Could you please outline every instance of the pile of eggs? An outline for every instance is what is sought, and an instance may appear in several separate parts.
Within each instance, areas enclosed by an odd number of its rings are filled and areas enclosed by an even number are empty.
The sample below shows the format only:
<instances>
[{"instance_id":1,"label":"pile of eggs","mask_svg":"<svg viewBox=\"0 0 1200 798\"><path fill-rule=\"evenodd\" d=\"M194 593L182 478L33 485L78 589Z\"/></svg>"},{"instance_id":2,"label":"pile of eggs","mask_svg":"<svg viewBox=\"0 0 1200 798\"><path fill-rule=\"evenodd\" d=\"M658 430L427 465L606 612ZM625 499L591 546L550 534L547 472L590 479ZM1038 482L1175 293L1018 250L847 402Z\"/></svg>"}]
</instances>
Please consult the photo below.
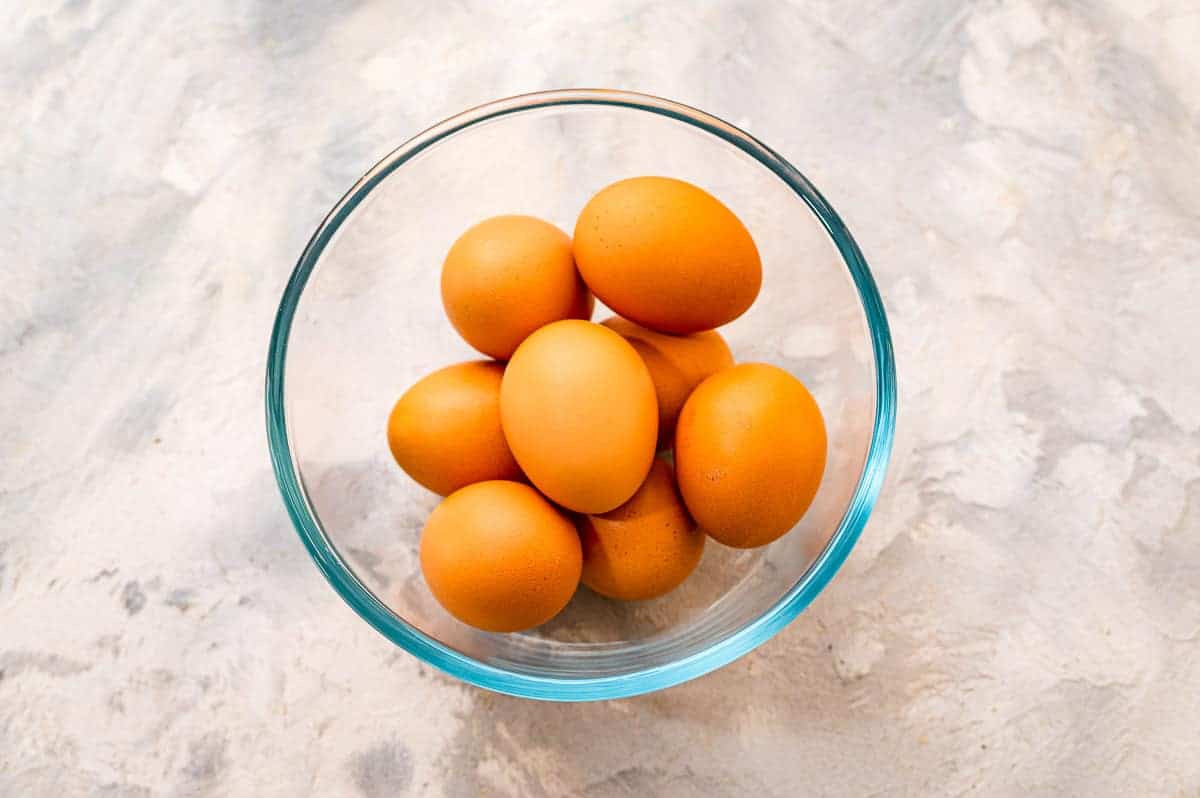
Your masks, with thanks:
<instances>
[{"instance_id":1,"label":"pile of eggs","mask_svg":"<svg viewBox=\"0 0 1200 798\"><path fill-rule=\"evenodd\" d=\"M802 518L817 492L825 465L826 433L820 410L805 386L785 370L761 362L736 364L718 328L745 313L759 293L763 272L753 237L735 214L711 194L688 182L662 177L637 177L601 189L582 209L571 238L550 223L526 215L485 219L461 235L445 258L441 278L442 300L450 322L467 343L491 359L451 365L420 380L398 400L388 420L387 439L396 462L419 484L445 497L427 520L420 543L421 569L433 596L458 620L485 631L514 632L545 623L566 606L580 583L605 597L639 601L664 595L682 583L700 562L707 537L737 549L762 546L784 535ZM618 315L599 324L591 322L595 296Z\"/></svg>"}]
</instances>

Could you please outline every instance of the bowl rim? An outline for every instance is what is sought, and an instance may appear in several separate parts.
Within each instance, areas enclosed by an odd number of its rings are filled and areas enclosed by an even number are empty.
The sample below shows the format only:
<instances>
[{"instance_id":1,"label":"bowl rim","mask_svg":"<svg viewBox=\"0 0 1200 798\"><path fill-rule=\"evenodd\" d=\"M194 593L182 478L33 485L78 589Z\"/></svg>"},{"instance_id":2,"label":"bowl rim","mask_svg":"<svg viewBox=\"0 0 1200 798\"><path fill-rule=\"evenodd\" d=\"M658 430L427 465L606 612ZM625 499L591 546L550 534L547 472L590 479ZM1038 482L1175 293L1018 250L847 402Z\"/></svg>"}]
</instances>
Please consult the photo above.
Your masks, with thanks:
<instances>
[{"instance_id":1,"label":"bowl rim","mask_svg":"<svg viewBox=\"0 0 1200 798\"><path fill-rule=\"evenodd\" d=\"M794 619L829 583L859 538L880 492L894 440L896 389L892 342L882 301L863 254L838 214L806 177L774 150L730 123L692 107L651 95L611 89L560 89L517 95L470 108L421 132L388 154L359 179L327 214L307 244L286 285L273 324L267 360L265 401L268 442L274 473L289 516L312 559L338 594L366 621L387 639L434 667L476 686L515 696L556 701L600 700L633 696L674 686L722 667L764 643ZM480 661L447 646L407 623L379 600L344 561L325 534L310 503L290 444L284 398L284 381L289 334L296 309L312 271L337 230L375 187L412 157L471 126L520 112L563 106L609 106L652 113L691 125L742 150L775 174L807 204L831 237L854 281L866 317L874 357L876 406L871 439L860 477L840 523L826 545L788 592L760 616L700 651L671 662L624 674L573 678L512 672Z\"/></svg>"}]
</instances>

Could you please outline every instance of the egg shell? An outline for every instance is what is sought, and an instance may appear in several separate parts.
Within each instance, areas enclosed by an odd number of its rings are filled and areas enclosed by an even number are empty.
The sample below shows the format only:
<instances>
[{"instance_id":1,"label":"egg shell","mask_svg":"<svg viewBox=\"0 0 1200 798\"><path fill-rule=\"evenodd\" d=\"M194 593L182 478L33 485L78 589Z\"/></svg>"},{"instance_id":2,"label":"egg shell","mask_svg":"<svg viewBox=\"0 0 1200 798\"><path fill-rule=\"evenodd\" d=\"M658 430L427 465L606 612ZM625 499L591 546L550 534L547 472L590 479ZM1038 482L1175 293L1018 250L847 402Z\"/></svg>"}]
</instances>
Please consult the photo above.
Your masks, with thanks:
<instances>
[{"instance_id":1,"label":"egg shell","mask_svg":"<svg viewBox=\"0 0 1200 798\"><path fill-rule=\"evenodd\" d=\"M616 509L604 514L583 516L579 523L583 552L582 582L595 592L611 598L626 600L644 600L664 595L680 585L696 567L702 556L706 537L687 513L677 490L672 469L666 462L656 459L647 478L631 499Z\"/></svg>"},{"instance_id":2,"label":"egg shell","mask_svg":"<svg viewBox=\"0 0 1200 798\"><path fill-rule=\"evenodd\" d=\"M420 542L420 558L423 575L437 601L458 620L485 631L510 632L531 628L552 619L569 601L577 588L581 571L581 546L575 525L528 485L507 481L489 481L472 484L446 497L428 518Z\"/></svg>"},{"instance_id":3,"label":"egg shell","mask_svg":"<svg viewBox=\"0 0 1200 798\"><path fill-rule=\"evenodd\" d=\"M679 413L688 396L705 378L722 369L732 366L734 362L730 349L722 336L714 330L685 335L670 335L645 328L621 317L613 317L601 323L629 341L642 358L654 383L659 413L659 441L669 441Z\"/></svg>"},{"instance_id":4,"label":"egg shell","mask_svg":"<svg viewBox=\"0 0 1200 798\"><path fill-rule=\"evenodd\" d=\"M590 319L595 301L575 269L570 238L554 225L532 216L506 215L487 219L470 228L452 245L443 265L441 279L442 303L453 326L472 347L489 356L505 361L529 334L543 325L562 319Z\"/></svg>"},{"instance_id":5,"label":"egg shell","mask_svg":"<svg viewBox=\"0 0 1200 798\"><path fill-rule=\"evenodd\" d=\"M740 549L768 544L793 528L809 507L818 490L826 460L826 431L820 410L806 387L791 374L773 365L748 362L717 373L702 382L689 397L679 417L675 438L675 461L680 492L690 513L706 532L721 543Z\"/></svg>"},{"instance_id":6,"label":"egg shell","mask_svg":"<svg viewBox=\"0 0 1200 798\"><path fill-rule=\"evenodd\" d=\"M499 398L504 367L493 361L472 361L443 368L424 377L405 392L393 407L387 425L388 444L394 459L418 483L443 496L471 483L495 479L521 479L521 471L509 448L501 428Z\"/></svg>"},{"instance_id":7,"label":"egg shell","mask_svg":"<svg viewBox=\"0 0 1200 798\"><path fill-rule=\"evenodd\" d=\"M600 513L612 510L630 498L643 481L653 462L657 437L657 407L652 380L638 353L620 335L596 323L569 320L547 325L528 337L510 359L501 388L501 417L503 430L518 464L534 485L553 501L575 512Z\"/></svg>"},{"instance_id":8,"label":"egg shell","mask_svg":"<svg viewBox=\"0 0 1200 798\"><path fill-rule=\"evenodd\" d=\"M574 254L580 274L596 296L620 315L643 326L663 332L683 334L716 328L733 320L749 309L760 289L762 277L760 255L748 230L733 212L705 190L684 181L663 177L638 177L616 182L597 193L580 212L574 231Z\"/></svg>"}]
</instances>

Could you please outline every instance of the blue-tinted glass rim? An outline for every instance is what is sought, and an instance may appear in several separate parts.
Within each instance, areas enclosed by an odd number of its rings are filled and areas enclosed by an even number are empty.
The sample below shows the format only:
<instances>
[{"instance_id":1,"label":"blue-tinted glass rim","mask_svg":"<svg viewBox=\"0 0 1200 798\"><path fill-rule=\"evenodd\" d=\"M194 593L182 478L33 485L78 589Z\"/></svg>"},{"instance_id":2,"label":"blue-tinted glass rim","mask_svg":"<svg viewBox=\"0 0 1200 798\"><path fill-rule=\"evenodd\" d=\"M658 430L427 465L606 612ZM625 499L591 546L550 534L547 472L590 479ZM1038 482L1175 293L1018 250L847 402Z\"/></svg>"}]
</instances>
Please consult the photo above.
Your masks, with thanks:
<instances>
[{"instance_id":1,"label":"blue-tinted glass rim","mask_svg":"<svg viewBox=\"0 0 1200 798\"><path fill-rule=\"evenodd\" d=\"M368 171L329 212L306 246L284 290L272 330L266 373L266 416L269 447L275 475L291 520L318 568L347 603L385 637L422 660L462 680L501 693L546 700L575 701L620 698L667 688L715 670L756 648L793 620L831 580L857 541L881 489L894 438L896 391L892 345L888 324L878 290L861 251L839 216L809 180L777 153L747 133L718 118L682 104L648 95L606 89L572 89L540 92L499 100L466 111L424 131L399 147ZM311 273L336 231L378 184L414 156L468 127L516 113L559 106L598 105L632 109L668 117L701 129L742 150L770 170L802 198L822 223L837 247L855 283L867 320L874 358L877 396L873 429L865 465L843 519L822 552L790 590L764 614L701 651L669 663L626 674L599 677L567 678L515 673L476 660L446 646L408 624L386 607L354 574L323 533L303 489L298 465L289 445L284 397L284 380L289 332L298 303Z\"/></svg>"}]
</instances>

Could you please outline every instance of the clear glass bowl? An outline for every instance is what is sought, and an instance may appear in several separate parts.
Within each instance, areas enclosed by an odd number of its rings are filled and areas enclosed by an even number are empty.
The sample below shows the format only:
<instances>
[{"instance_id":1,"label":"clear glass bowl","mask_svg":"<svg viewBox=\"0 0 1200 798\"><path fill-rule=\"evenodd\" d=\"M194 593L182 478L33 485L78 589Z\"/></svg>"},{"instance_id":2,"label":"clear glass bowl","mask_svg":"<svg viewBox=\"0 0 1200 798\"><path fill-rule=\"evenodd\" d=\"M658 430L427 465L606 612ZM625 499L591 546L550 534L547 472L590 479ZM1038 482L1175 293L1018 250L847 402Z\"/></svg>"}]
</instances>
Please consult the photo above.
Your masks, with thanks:
<instances>
[{"instance_id":1,"label":"clear glass bowl","mask_svg":"<svg viewBox=\"0 0 1200 798\"><path fill-rule=\"evenodd\" d=\"M500 692L551 700L587 700L628 696L668 687L720 667L761 644L798 615L831 579L860 535L881 486L894 431L895 381L890 338L881 300L862 254L835 211L799 171L762 143L715 116L660 98L609 90L566 90L513 97L468 110L416 136L374 166L334 207L309 241L285 289L273 329L267 371L267 424L273 466L290 516L319 569L359 615L397 645L460 679ZM476 631L455 621L435 602L422 581L417 553L423 522L438 500L399 471L386 446L385 427L390 407L407 387L434 368L479 357L459 339L442 313L439 289L440 263L453 240L470 225L493 214L522 213L546 218L568 231L589 195L615 180L648 173L683 178L709 190L740 215L757 241L765 267L762 291L752 310L722 330L739 361L766 361L784 367L808 384L825 414L830 446L826 473L814 503L795 530L768 547L742 552L710 542L699 568L680 589L658 600L628 603L606 601L581 588L570 606L551 623L525 633L500 635ZM596 321L610 315L598 306Z\"/></svg>"}]
</instances>

